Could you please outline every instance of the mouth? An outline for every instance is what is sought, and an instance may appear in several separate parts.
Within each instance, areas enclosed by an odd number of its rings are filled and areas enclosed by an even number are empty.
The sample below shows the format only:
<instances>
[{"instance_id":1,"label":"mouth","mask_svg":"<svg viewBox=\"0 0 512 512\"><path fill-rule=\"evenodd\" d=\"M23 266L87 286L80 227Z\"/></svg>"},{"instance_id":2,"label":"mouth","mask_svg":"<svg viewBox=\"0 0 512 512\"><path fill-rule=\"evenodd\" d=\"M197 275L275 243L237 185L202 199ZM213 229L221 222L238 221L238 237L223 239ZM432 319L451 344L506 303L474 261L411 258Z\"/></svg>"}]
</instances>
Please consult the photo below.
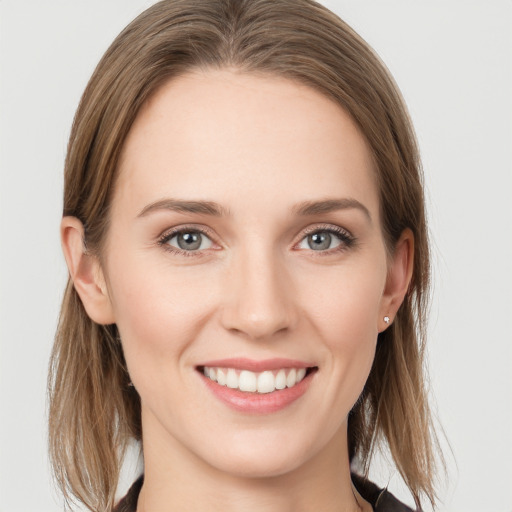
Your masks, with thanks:
<instances>
[{"instance_id":1,"label":"mouth","mask_svg":"<svg viewBox=\"0 0 512 512\"><path fill-rule=\"evenodd\" d=\"M283 409L299 398L307 391L314 375L319 367L298 362L275 359L277 360L256 362L245 360L229 360L206 363L195 368L208 389L219 399L230 407L240 412L267 414Z\"/></svg>"},{"instance_id":2,"label":"mouth","mask_svg":"<svg viewBox=\"0 0 512 512\"><path fill-rule=\"evenodd\" d=\"M242 392L264 394L295 387L308 375L317 370L317 367L282 368L275 370L265 370L261 372L257 372L232 368L208 366L200 366L197 371L202 372L204 376L219 385L232 389L236 389Z\"/></svg>"}]
</instances>

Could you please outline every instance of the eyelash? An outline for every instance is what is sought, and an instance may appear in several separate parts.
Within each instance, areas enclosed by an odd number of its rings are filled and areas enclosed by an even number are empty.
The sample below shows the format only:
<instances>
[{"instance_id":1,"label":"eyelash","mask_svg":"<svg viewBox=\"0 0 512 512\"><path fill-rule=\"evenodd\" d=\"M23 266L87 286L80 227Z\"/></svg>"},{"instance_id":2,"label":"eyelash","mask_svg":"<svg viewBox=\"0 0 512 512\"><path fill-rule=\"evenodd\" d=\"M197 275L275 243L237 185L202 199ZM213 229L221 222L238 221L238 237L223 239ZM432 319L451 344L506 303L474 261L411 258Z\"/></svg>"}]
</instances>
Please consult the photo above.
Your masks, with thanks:
<instances>
[{"instance_id":1,"label":"eyelash","mask_svg":"<svg viewBox=\"0 0 512 512\"><path fill-rule=\"evenodd\" d=\"M340 245L332 249L328 249L323 251L317 251L311 250L315 257L319 257L331 255L335 253L342 252L354 246L356 242L356 238L346 230L338 226L332 225L321 225L312 227L305 230L301 239L295 246L297 245L310 235L317 233L328 233L336 236L341 241ZM158 245L168 252L182 256L189 257L200 257L204 256L203 251L186 251L170 245L167 243L177 235L190 232L199 233L211 239L213 244L211 232L202 228L194 226L186 226L174 229L165 233L158 239Z\"/></svg>"},{"instance_id":2,"label":"eyelash","mask_svg":"<svg viewBox=\"0 0 512 512\"><path fill-rule=\"evenodd\" d=\"M311 253L316 257L322 257L342 252L353 247L356 242L356 238L349 232L345 229L338 226L332 225L323 225L311 227L306 229L299 243L307 237L316 233L328 233L336 236L341 241L340 245L332 249L328 249L323 251L315 251L311 249Z\"/></svg>"},{"instance_id":3,"label":"eyelash","mask_svg":"<svg viewBox=\"0 0 512 512\"><path fill-rule=\"evenodd\" d=\"M199 233L212 239L212 233L209 231L199 227L195 226L186 226L178 228L167 231L160 237L158 241L158 245L168 252L182 256L189 257L200 257L204 255L202 251L186 251L170 245L169 246L168 242L177 235L184 233Z\"/></svg>"}]
</instances>

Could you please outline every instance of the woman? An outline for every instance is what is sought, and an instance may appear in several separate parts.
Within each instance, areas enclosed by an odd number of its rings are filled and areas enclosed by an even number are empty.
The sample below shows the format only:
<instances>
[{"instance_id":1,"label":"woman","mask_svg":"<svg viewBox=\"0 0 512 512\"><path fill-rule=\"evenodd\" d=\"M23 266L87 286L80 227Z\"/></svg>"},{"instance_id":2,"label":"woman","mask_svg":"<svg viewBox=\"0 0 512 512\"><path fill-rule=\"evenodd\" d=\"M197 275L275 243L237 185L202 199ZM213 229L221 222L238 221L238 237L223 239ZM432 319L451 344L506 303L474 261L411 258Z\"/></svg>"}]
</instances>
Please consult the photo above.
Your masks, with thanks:
<instances>
[{"instance_id":1,"label":"woman","mask_svg":"<svg viewBox=\"0 0 512 512\"><path fill-rule=\"evenodd\" d=\"M121 33L99 64L85 92L75 118L66 160L64 214L60 233L70 274L54 349L51 374L50 445L56 475L66 495L75 497L93 511L112 510L123 450L132 437L142 442L145 473L115 510L151 511L184 510L408 510L393 497L350 471L359 468L366 474L376 445L385 441L419 508L422 497L434 504L435 441L424 385L422 357L429 264L421 172L413 131L398 91L382 64L356 33L329 11L310 0L165 0L148 9Z\"/></svg>"}]
</instances>

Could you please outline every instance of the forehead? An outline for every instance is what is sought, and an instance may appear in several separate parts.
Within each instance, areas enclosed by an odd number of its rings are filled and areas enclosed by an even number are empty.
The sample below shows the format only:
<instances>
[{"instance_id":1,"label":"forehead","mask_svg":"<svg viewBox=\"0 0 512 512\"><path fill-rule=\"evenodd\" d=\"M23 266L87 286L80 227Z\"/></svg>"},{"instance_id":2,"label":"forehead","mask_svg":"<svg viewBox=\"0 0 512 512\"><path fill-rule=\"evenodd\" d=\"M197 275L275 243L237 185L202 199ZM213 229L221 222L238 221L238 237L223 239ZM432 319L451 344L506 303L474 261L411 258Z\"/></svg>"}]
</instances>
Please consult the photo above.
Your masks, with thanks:
<instances>
[{"instance_id":1,"label":"forehead","mask_svg":"<svg viewBox=\"0 0 512 512\"><path fill-rule=\"evenodd\" d=\"M378 197L374 177L374 166L368 144L351 117L333 101L309 87L284 78L243 73L231 70L209 70L185 74L169 81L156 92L141 110L126 140L120 163L120 172L115 195L135 206L164 197L177 197L225 201L233 208L244 208L258 201L263 208L277 202L283 206L313 197L351 196L368 204L367 208L378 210Z\"/></svg>"}]
</instances>

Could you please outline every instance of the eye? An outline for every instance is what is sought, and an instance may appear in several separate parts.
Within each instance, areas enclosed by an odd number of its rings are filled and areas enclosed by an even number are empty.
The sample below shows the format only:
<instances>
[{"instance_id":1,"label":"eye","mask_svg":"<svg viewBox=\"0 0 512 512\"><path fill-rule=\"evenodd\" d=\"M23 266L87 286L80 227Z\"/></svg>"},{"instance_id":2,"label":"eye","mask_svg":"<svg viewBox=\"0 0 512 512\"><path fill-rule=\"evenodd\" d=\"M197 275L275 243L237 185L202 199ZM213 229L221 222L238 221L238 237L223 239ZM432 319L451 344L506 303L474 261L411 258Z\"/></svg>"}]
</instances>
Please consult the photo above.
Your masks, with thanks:
<instances>
[{"instance_id":1,"label":"eye","mask_svg":"<svg viewBox=\"0 0 512 512\"><path fill-rule=\"evenodd\" d=\"M213 244L212 240L204 233L198 230L184 229L179 231L175 231L167 234L160 240L160 244L170 246L180 251L193 252L211 248Z\"/></svg>"},{"instance_id":2,"label":"eye","mask_svg":"<svg viewBox=\"0 0 512 512\"><path fill-rule=\"evenodd\" d=\"M297 247L300 249L309 249L317 252L328 251L334 249L342 249L351 246L354 242L354 238L347 232L341 228L337 227L328 227L330 228L316 229L307 234L300 242Z\"/></svg>"},{"instance_id":3,"label":"eye","mask_svg":"<svg viewBox=\"0 0 512 512\"><path fill-rule=\"evenodd\" d=\"M299 249L311 249L317 251L322 251L334 248L340 245L341 241L331 233L326 231L319 231L305 237L299 245Z\"/></svg>"}]
</instances>

